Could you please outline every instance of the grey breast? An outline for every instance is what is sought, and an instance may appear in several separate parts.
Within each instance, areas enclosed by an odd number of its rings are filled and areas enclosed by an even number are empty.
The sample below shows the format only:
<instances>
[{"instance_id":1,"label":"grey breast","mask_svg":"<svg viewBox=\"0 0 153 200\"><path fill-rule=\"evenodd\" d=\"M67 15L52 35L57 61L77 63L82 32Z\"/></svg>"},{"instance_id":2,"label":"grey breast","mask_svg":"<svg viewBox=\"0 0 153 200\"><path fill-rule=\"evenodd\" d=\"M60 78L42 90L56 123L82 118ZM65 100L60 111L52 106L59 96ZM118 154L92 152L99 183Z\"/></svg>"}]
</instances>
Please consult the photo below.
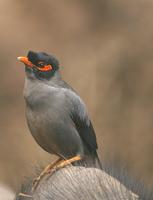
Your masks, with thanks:
<instances>
[{"instance_id":1,"label":"grey breast","mask_svg":"<svg viewBox=\"0 0 153 200\"><path fill-rule=\"evenodd\" d=\"M28 125L32 135L40 146L50 153L54 153L65 157L69 157L76 154L83 154L84 149L83 148L83 144L81 139L77 131L74 126L70 116L70 113L73 108L73 101L71 98L71 93L70 89L65 88L61 88L55 87L38 82L36 84L34 81L30 85L30 87L28 83L25 84L25 89L24 94L26 102L26 114Z\"/></svg>"}]
</instances>

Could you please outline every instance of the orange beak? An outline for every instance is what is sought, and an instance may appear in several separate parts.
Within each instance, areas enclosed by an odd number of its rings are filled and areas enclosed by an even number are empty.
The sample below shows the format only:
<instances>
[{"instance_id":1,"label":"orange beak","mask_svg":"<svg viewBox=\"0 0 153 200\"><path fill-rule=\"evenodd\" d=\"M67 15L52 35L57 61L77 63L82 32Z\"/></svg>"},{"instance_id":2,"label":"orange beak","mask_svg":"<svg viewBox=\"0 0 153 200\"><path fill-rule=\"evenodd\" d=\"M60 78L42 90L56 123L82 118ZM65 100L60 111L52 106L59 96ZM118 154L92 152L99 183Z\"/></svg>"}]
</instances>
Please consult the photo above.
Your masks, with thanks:
<instances>
[{"instance_id":1,"label":"orange beak","mask_svg":"<svg viewBox=\"0 0 153 200\"><path fill-rule=\"evenodd\" d=\"M17 61L18 59L19 61L24 63L26 65L30 67L33 67L35 65L30 61L29 61L27 57L24 57L20 56L22 57L17 57Z\"/></svg>"}]
</instances>

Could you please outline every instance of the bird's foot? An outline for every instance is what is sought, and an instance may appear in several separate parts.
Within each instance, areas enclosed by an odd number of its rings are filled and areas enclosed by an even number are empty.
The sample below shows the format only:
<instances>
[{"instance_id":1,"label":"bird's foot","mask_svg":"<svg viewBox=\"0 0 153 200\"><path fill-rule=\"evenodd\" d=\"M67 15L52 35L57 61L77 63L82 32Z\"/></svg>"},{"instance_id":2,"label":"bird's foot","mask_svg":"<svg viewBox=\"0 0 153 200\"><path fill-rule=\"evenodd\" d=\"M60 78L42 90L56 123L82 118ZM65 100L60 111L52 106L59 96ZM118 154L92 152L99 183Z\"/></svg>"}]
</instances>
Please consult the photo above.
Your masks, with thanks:
<instances>
[{"instance_id":1,"label":"bird's foot","mask_svg":"<svg viewBox=\"0 0 153 200\"><path fill-rule=\"evenodd\" d=\"M71 163L81 160L81 156L77 156L73 157L67 160L61 160L61 158L60 158L52 164L48 165L36 179L34 179L32 189L33 192L37 187L40 181L44 176L44 175L49 174L51 175L57 170L71 164Z\"/></svg>"},{"instance_id":2,"label":"bird's foot","mask_svg":"<svg viewBox=\"0 0 153 200\"><path fill-rule=\"evenodd\" d=\"M23 197L28 198L32 198L32 196L24 193L20 193L17 195Z\"/></svg>"},{"instance_id":3,"label":"bird's foot","mask_svg":"<svg viewBox=\"0 0 153 200\"><path fill-rule=\"evenodd\" d=\"M81 156L78 155L78 156L73 157L67 160L63 160L58 163L56 163L58 164L54 166L49 173L51 173L51 174L55 171L68 165L69 165L74 162L78 161L82 159Z\"/></svg>"},{"instance_id":4,"label":"bird's foot","mask_svg":"<svg viewBox=\"0 0 153 200\"><path fill-rule=\"evenodd\" d=\"M38 185L40 181L44 176L50 172L53 167L54 169L54 165L55 167L61 160L61 158L59 158L59 159L55 161L55 162L50 164L46 167L45 168L38 177L34 179L32 189L32 191L37 188Z\"/></svg>"}]
</instances>

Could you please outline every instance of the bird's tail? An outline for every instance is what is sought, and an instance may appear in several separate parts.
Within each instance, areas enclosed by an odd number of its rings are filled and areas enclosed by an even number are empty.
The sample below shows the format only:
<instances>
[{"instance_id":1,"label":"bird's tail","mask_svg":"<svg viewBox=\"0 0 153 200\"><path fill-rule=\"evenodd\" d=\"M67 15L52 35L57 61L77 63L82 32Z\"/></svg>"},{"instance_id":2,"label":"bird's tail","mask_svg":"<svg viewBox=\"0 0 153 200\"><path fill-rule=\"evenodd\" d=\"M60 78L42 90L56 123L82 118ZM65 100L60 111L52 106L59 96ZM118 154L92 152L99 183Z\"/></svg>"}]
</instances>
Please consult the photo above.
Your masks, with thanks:
<instances>
[{"instance_id":1,"label":"bird's tail","mask_svg":"<svg viewBox=\"0 0 153 200\"><path fill-rule=\"evenodd\" d=\"M99 168L102 169L102 165L97 152L96 150L95 155L95 164L97 162Z\"/></svg>"}]
</instances>

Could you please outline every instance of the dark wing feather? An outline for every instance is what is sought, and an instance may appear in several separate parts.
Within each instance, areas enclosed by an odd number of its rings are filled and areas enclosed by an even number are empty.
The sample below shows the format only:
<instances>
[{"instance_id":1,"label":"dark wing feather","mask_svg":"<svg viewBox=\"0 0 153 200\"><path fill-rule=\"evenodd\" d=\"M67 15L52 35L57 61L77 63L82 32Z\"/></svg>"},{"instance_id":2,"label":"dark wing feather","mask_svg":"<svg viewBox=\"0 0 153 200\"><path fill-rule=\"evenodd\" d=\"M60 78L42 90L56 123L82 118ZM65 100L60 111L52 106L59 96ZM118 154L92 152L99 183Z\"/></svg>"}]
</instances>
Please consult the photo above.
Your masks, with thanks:
<instances>
[{"instance_id":1,"label":"dark wing feather","mask_svg":"<svg viewBox=\"0 0 153 200\"><path fill-rule=\"evenodd\" d=\"M67 93L66 94L70 104L71 104L71 110L70 115L73 122L80 136L83 141L89 152L94 154L97 155L96 151L98 147L97 148L97 144L95 132L90 120L89 119L85 104L84 103L78 95L66 82L62 81L62 85L61 86L68 89L69 92Z\"/></svg>"},{"instance_id":2,"label":"dark wing feather","mask_svg":"<svg viewBox=\"0 0 153 200\"><path fill-rule=\"evenodd\" d=\"M75 126L79 134L85 145L90 153L95 153L97 148L98 148L97 145L95 132L90 120L89 121L88 116L83 117L77 112L73 112L71 116L74 124L75 124Z\"/></svg>"}]
</instances>

